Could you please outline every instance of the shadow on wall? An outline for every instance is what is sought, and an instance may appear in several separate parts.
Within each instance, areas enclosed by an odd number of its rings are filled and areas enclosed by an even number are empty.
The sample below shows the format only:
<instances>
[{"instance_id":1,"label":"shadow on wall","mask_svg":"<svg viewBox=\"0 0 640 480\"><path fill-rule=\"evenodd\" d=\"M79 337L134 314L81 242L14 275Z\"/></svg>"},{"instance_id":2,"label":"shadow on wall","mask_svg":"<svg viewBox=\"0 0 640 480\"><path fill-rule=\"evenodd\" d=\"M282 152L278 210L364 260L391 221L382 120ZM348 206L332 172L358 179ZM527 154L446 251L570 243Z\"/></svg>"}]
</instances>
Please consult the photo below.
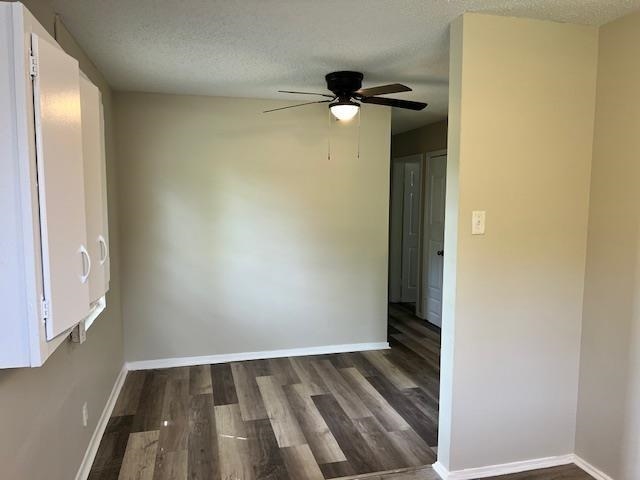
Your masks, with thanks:
<instances>
[{"instance_id":1,"label":"shadow on wall","mask_svg":"<svg viewBox=\"0 0 640 480\"><path fill-rule=\"evenodd\" d=\"M420 128L397 134L392 136L391 145L391 158L397 158L405 156L443 150L447 148L448 123L447 119L438 122L430 124Z\"/></svg>"}]
</instances>

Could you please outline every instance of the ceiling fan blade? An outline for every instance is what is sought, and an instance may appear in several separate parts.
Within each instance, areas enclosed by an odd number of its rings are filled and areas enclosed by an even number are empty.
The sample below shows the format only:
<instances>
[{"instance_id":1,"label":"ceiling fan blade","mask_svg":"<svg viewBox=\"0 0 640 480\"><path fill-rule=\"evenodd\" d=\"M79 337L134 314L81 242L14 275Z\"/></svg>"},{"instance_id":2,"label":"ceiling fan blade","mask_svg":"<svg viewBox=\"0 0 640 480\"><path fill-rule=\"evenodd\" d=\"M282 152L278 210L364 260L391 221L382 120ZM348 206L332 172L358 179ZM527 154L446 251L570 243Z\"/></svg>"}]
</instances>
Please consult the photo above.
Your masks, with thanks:
<instances>
[{"instance_id":1,"label":"ceiling fan blade","mask_svg":"<svg viewBox=\"0 0 640 480\"><path fill-rule=\"evenodd\" d=\"M360 100L364 103L368 103L387 106L400 108L413 110L418 111L422 110L427 107L428 104L420 102L388 98L370 97L365 97Z\"/></svg>"},{"instance_id":2,"label":"ceiling fan blade","mask_svg":"<svg viewBox=\"0 0 640 480\"><path fill-rule=\"evenodd\" d=\"M412 91L412 89L406 86L401 84L396 83L394 84L385 85L374 87L361 89L355 92L356 95L365 96L365 97L379 95Z\"/></svg>"},{"instance_id":3,"label":"ceiling fan blade","mask_svg":"<svg viewBox=\"0 0 640 480\"><path fill-rule=\"evenodd\" d=\"M334 98L334 96L332 95L320 93L309 92L289 91L277 91L280 93L298 94L305 95L314 95L321 96L329 98Z\"/></svg>"},{"instance_id":4,"label":"ceiling fan blade","mask_svg":"<svg viewBox=\"0 0 640 480\"><path fill-rule=\"evenodd\" d=\"M263 113L268 113L281 110L292 108L299 107L307 105L325 103L329 103L333 100L321 100L323 101L319 101L309 102L282 107L263 111Z\"/></svg>"}]
</instances>

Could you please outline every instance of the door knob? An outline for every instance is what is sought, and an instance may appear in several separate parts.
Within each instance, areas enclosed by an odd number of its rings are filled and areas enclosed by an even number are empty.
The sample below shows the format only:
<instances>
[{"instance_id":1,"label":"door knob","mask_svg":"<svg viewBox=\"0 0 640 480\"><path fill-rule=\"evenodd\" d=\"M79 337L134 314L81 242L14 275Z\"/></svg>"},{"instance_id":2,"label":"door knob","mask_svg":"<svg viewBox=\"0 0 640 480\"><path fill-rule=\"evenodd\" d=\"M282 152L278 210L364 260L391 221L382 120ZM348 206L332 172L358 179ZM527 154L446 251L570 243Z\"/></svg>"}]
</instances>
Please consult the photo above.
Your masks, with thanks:
<instances>
[{"instance_id":1,"label":"door knob","mask_svg":"<svg viewBox=\"0 0 640 480\"><path fill-rule=\"evenodd\" d=\"M444 254L444 250L439 250L436 252L438 256L443 256Z\"/></svg>"}]
</instances>

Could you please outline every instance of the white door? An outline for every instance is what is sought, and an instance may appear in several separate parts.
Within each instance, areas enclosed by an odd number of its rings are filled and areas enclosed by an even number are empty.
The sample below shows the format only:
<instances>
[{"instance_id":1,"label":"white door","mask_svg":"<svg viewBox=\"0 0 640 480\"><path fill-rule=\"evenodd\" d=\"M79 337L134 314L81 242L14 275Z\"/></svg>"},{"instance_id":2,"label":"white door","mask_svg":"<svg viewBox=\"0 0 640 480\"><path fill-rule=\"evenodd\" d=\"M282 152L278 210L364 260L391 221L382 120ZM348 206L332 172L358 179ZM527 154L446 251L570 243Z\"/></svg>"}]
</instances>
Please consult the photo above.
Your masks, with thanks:
<instances>
[{"instance_id":1,"label":"white door","mask_svg":"<svg viewBox=\"0 0 640 480\"><path fill-rule=\"evenodd\" d=\"M106 248L104 260L103 266L105 277L105 292L109 290L110 280L110 265L109 242L108 211L106 160L106 147L105 132L104 109L101 97L100 99L100 112L99 116L100 124L101 167L102 195L102 200L101 204L102 210L101 214L103 235L106 242L105 248Z\"/></svg>"},{"instance_id":2,"label":"white door","mask_svg":"<svg viewBox=\"0 0 640 480\"><path fill-rule=\"evenodd\" d=\"M446 188L446 166L447 156L443 155L430 157L428 163L428 171L426 180L427 200L425 207L424 251L427 256L424 278L424 311L428 321L438 326L442 324L442 291L443 269L444 241L445 202Z\"/></svg>"},{"instance_id":3,"label":"white door","mask_svg":"<svg viewBox=\"0 0 640 480\"><path fill-rule=\"evenodd\" d=\"M83 156L85 201L87 236L87 248L93 263L89 278L90 301L94 302L103 296L107 292L108 272L108 246L104 204L106 197L105 174L104 170L101 98L99 89L83 76L81 76L80 83L82 123Z\"/></svg>"},{"instance_id":4,"label":"white door","mask_svg":"<svg viewBox=\"0 0 640 480\"><path fill-rule=\"evenodd\" d=\"M403 229L402 252L402 275L401 302L416 302L417 298L418 284L419 260L420 220L420 189L421 185L420 176L421 163L417 162L409 162L405 164L403 206Z\"/></svg>"},{"instance_id":5,"label":"white door","mask_svg":"<svg viewBox=\"0 0 640 480\"><path fill-rule=\"evenodd\" d=\"M89 298L88 279L91 262L86 246L85 204L82 150L81 111L78 62L66 54L57 46L32 33L32 52L37 64L37 72L34 78L34 101L38 187L42 246L43 280L44 299L47 303L48 311L46 321L47 339L51 339L71 328L89 314Z\"/></svg>"}]
</instances>

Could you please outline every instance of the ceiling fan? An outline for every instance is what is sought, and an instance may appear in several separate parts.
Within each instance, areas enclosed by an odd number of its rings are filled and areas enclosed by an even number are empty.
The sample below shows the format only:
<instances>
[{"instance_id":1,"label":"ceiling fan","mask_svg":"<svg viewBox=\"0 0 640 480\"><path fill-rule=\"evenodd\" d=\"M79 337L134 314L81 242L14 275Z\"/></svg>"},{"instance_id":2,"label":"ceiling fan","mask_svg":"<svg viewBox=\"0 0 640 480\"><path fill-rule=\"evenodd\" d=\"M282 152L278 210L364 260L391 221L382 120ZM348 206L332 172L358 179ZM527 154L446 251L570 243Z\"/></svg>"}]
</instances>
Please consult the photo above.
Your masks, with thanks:
<instances>
[{"instance_id":1,"label":"ceiling fan","mask_svg":"<svg viewBox=\"0 0 640 480\"><path fill-rule=\"evenodd\" d=\"M265 111L266 113L313 104L328 103L331 113L339 120L347 121L351 119L358 113L361 103L368 103L418 111L424 109L427 105L426 103L382 97L377 96L387 94L411 91L409 87L398 83L368 88L362 88L363 73L351 71L338 71L330 73L325 76L327 88L332 94L293 91L278 91L284 93L321 96L329 99L286 106Z\"/></svg>"}]
</instances>

